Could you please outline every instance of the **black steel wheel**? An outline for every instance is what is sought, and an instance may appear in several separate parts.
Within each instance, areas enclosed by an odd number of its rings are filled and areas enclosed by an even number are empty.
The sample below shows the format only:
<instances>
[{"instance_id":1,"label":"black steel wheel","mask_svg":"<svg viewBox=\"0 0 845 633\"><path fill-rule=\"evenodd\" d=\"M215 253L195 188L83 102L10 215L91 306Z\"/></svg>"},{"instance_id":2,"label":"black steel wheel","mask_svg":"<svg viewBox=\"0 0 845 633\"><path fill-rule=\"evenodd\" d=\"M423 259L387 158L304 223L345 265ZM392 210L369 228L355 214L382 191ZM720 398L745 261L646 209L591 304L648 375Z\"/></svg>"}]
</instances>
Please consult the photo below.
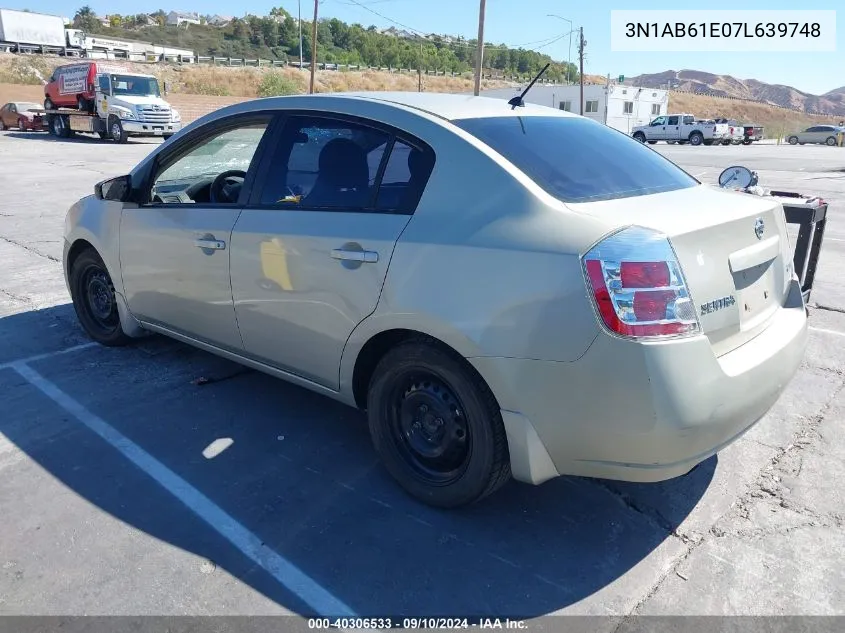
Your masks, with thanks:
<instances>
[{"instance_id":1,"label":"black steel wheel","mask_svg":"<svg viewBox=\"0 0 845 633\"><path fill-rule=\"evenodd\" d=\"M73 304L78 318L84 330L94 341L107 346L118 346L126 344L132 340L124 333L120 321L115 290L110 276L103 261L93 249L88 249L79 255L73 263L70 272L70 286Z\"/></svg>"},{"instance_id":2,"label":"black steel wheel","mask_svg":"<svg viewBox=\"0 0 845 633\"><path fill-rule=\"evenodd\" d=\"M510 466L506 437L500 410L489 388L466 361L427 341L420 340L403 343L387 353L377 366L368 391L368 416L371 435L377 451L389 472L409 494L430 505L447 508L470 504L487 496L510 479Z\"/></svg>"}]
</instances>

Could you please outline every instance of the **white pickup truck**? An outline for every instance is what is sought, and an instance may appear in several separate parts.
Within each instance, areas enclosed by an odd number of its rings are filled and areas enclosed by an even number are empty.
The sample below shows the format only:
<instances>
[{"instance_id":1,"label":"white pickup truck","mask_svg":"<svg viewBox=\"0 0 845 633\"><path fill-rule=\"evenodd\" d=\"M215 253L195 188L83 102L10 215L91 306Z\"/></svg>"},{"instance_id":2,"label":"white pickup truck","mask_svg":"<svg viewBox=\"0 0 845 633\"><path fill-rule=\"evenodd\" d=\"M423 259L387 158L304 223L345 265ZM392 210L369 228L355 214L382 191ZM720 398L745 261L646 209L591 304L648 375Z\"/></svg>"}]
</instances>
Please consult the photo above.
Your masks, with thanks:
<instances>
[{"instance_id":1,"label":"white pickup truck","mask_svg":"<svg viewBox=\"0 0 845 633\"><path fill-rule=\"evenodd\" d=\"M638 141L653 144L658 141L675 142L682 144L698 145L720 143L726 138L730 138L729 126L725 124L718 124L710 122L697 121L695 115L683 113L657 117L647 125L633 128L632 137Z\"/></svg>"}]
</instances>

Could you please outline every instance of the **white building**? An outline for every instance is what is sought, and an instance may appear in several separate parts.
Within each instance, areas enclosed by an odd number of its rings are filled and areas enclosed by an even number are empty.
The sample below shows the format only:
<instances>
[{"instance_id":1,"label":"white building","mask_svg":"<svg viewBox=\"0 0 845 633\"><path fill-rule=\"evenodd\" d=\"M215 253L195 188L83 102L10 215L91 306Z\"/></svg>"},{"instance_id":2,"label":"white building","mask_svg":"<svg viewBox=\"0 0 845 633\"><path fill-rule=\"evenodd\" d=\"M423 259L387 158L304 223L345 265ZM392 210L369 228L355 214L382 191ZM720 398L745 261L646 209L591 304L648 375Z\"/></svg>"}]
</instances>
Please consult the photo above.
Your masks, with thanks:
<instances>
[{"instance_id":1,"label":"white building","mask_svg":"<svg viewBox=\"0 0 845 633\"><path fill-rule=\"evenodd\" d=\"M200 22L199 14L194 13L187 13L172 11L167 16L167 25L172 25L177 26L194 24L199 26Z\"/></svg>"},{"instance_id":2,"label":"white building","mask_svg":"<svg viewBox=\"0 0 845 633\"><path fill-rule=\"evenodd\" d=\"M633 127L648 124L654 117L668 114L668 92L664 90L618 85L584 85L584 115L629 135ZM561 109L579 114L580 85L546 85L542 84L533 86L525 98L525 102ZM481 92L481 96L508 99L521 93L525 86L519 88L486 90Z\"/></svg>"}]
</instances>

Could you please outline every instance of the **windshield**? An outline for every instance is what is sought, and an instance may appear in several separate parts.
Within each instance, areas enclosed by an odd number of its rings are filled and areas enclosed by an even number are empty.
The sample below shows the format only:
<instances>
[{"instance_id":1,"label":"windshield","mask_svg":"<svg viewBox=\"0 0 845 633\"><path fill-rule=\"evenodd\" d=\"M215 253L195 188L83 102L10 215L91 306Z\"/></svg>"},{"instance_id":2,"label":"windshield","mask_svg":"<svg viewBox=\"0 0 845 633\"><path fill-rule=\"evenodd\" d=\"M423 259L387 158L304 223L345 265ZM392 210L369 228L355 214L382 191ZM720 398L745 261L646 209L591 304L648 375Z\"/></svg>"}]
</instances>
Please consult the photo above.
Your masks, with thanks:
<instances>
[{"instance_id":1,"label":"windshield","mask_svg":"<svg viewBox=\"0 0 845 633\"><path fill-rule=\"evenodd\" d=\"M503 156L550 194L565 202L584 202L637 196L670 191L696 186L698 181L657 152L622 133L586 118L549 116L504 116L500 117L454 120L454 124L473 135Z\"/></svg>"},{"instance_id":2,"label":"windshield","mask_svg":"<svg viewBox=\"0 0 845 633\"><path fill-rule=\"evenodd\" d=\"M151 96L160 97L160 92L158 82L155 78L121 75L111 75L112 91L113 95Z\"/></svg>"}]
</instances>

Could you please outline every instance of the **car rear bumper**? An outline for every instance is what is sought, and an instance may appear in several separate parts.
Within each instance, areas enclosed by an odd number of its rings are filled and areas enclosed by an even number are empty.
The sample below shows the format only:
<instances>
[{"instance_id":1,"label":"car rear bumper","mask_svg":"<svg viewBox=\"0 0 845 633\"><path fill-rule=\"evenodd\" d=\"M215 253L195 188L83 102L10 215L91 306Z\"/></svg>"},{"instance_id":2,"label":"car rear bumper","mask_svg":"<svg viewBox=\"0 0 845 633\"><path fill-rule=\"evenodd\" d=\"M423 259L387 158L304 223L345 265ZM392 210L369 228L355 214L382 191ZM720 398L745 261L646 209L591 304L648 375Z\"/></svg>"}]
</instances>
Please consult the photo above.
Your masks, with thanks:
<instances>
[{"instance_id":1,"label":"car rear bumper","mask_svg":"<svg viewBox=\"0 0 845 633\"><path fill-rule=\"evenodd\" d=\"M503 410L515 478L537 484L561 473L642 482L663 480L682 475L738 438L769 411L789 383L802 361L808 337L806 312L797 281L793 281L785 308L779 310L766 330L740 347L717 358L705 336L655 343L635 343L600 334L586 353L575 363L496 358L469 359L491 386Z\"/></svg>"}]
</instances>

